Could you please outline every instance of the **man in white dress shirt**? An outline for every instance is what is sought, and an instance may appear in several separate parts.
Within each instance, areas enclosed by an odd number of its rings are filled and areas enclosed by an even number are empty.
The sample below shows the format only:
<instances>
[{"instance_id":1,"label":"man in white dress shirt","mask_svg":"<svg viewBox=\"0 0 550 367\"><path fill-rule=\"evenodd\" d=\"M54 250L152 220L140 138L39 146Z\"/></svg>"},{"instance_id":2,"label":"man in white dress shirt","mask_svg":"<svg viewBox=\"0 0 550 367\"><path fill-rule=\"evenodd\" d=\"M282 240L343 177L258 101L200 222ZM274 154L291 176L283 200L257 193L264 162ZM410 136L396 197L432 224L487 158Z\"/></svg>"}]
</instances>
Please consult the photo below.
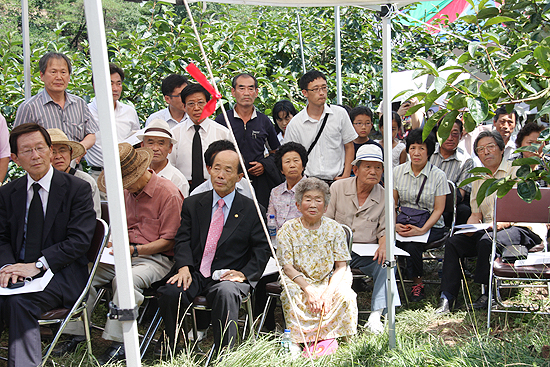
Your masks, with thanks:
<instances>
[{"instance_id":1,"label":"man in white dress shirt","mask_svg":"<svg viewBox=\"0 0 550 367\"><path fill-rule=\"evenodd\" d=\"M210 99L210 94L205 88L198 84L189 84L181 93L181 99L188 117L180 124L171 130L177 142L169 156L170 162L183 173L186 178L190 181L191 191L210 177L204 161L204 153L209 145L213 142L221 139L232 140L229 130L225 127L208 118L201 119L202 112L206 104Z\"/></svg>"},{"instance_id":2,"label":"man in white dress shirt","mask_svg":"<svg viewBox=\"0 0 550 367\"><path fill-rule=\"evenodd\" d=\"M172 129L185 120L186 115L180 95L182 91L189 83L187 77L177 74L171 74L162 81L161 89L165 102L169 105L166 108L156 112L149 116L146 121L145 126L147 126L155 119L159 118L167 122L171 129Z\"/></svg>"},{"instance_id":3,"label":"man in white dress shirt","mask_svg":"<svg viewBox=\"0 0 550 367\"><path fill-rule=\"evenodd\" d=\"M124 104L119 101L123 90L124 72L117 64L109 63L113 102L114 108L118 143L122 142L135 131L140 129L139 119L135 109L131 105ZM95 134L96 138L95 145L89 148L85 157L86 161L90 167L90 174L96 181L103 168L102 144L100 130ZM96 121L98 121L98 111L96 97L88 105L89 110ZM106 195L100 192L102 200L106 200Z\"/></svg>"},{"instance_id":4,"label":"man in white dress shirt","mask_svg":"<svg viewBox=\"0 0 550 367\"><path fill-rule=\"evenodd\" d=\"M155 119L145 128L143 133L137 135L137 138L142 141L141 147L147 147L153 149L153 157L150 166L155 172L159 176L167 179L174 183L185 197L189 197L189 183L183 174L175 167L170 163L167 157L170 152L172 152L173 145L178 142L174 138L167 122L161 119Z\"/></svg>"},{"instance_id":5,"label":"man in white dress shirt","mask_svg":"<svg viewBox=\"0 0 550 367\"><path fill-rule=\"evenodd\" d=\"M330 184L333 180L350 177L355 153L353 141L358 136L345 109L339 106L327 104L327 84L326 77L321 71L311 70L306 73L300 78L299 85L302 93L308 102L307 107L294 116L287 126L285 137L286 142L292 141L302 144L306 149L311 150L305 172L306 176L319 178ZM323 121L327 122L317 141L315 139L323 125Z\"/></svg>"}]
</instances>

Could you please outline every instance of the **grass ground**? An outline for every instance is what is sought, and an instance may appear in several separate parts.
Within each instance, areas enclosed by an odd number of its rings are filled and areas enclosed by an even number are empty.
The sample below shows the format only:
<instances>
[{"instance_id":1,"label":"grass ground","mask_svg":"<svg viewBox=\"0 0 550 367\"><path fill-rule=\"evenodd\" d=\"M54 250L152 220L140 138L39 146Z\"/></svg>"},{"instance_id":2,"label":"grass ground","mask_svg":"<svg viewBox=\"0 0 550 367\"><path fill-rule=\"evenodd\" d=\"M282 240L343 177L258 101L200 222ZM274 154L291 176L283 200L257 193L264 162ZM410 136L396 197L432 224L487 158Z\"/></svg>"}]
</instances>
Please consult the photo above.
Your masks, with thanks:
<instances>
[{"instance_id":1,"label":"grass ground","mask_svg":"<svg viewBox=\"0 0 550 367\"><path fill-rule=\"evenodd\" d=\"M437 302L439 285L430 284L426 286L426 300L397 309L396 324L397 348L389 350L387 334L372 335L364 327L367 315L361 315L358 334L347 341L342 341L336 354L313 361L302 358L293 360L280 352L277 335L265 335L254 341L248 340L241 343L235 350L212 363L215 367L252 366L264 367L271 366L405 366L550 366L549 352L550 348L550 321L549 316L496 314L492 317L490 333L486 328L487 312L471 312L462 307L453 313L441 316L434 313ZM205 356L192 352L184 352L172 358L161 360L153 356L151 347L143 362L143 366L157 367L176 366L195 367L204 366ZM94 366L88 359L83 348L75 354L54 360L64 366ZM514 302L527 298L548 300L547 290L517 292L509 295ZM99 355L106 347L98 330L94 330L94 354ZM358 303L361 310L369 310L370 292L363 292L358 294ZM207 352L212 342L211 337L198 344L202 350ZM469 282L473 300L477 297L479 290ZM95 321L98 325L103 323L101 310L95 314ZM279 307L275 318L280 322L281 316ZM431 273L437 278L437 267ZM6 336L2 343L6 346Z\"/></svg>"}]
</instances>

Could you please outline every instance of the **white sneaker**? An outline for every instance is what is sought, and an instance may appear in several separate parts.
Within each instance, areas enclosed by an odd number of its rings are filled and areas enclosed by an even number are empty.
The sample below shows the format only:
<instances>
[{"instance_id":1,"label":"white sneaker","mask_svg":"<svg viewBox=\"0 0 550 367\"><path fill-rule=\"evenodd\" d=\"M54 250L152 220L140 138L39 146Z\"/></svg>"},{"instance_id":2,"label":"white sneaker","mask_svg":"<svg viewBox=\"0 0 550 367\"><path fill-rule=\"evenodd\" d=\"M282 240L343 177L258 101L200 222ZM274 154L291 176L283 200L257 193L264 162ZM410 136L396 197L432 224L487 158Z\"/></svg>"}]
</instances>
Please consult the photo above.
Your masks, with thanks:
<instances>
[{"instance_id":1,"label":"white sneaker","mask_svg":"<svg viewBox=\"0 0 550 367\"><path fill-rule=\"evenodd\" d=\"M368 330L372 333L376 335L383 333L385 329L384 324L379 318L374 318L374 320L369 319L366 326Z\"/></svg>"},{"instance_id":2,"label":"white sneaker","mask_svg":"<svg viewBox=\"0 0 550 367\"><path fill-rule=\"evenodd\" d=\"M203 329L205 330L198 330L197 333L197 342L199 342L206 338L207 334L207 329ZM188 334L188 339L190 342L194 342L195 341L194 338L193 330L190 330Z\"/></svg>"},{"instance_id":3,"label":"white sneaker","mask_svg":"<svg viewBox=\"0 0 550 367\"><path fill-rule=\"evenodd\" d=\"M303 349L300 344L299 344L292 342L290 345L290 353L293 359L295 359L301 356Z\"/></svg>"}]
</instances>

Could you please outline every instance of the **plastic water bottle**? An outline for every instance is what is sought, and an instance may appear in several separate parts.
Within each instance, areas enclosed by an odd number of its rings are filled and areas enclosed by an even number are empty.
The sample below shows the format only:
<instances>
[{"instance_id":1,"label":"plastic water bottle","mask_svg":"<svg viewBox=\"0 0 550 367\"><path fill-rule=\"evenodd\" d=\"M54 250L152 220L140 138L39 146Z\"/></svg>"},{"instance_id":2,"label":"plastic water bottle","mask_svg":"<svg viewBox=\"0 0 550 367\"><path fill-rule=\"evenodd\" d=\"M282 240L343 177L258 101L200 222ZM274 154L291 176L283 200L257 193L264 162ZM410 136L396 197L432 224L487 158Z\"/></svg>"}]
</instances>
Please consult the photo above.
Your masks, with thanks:
<instances>
[{"instance_id":1,"label":"plastic water bottle","mask_svg":"<svg viewBox=\"0 0 550 367\"><path fill-rule=\"evenodd\" d=\"M274 214L270 214L268 218L267 225L268 232L272 243L275 248L277 246L276 242L277 228Z\"/></svg>"},{"instance_id":2,"label":"plastic water bottle","mask_svg":"<svg viewBox=\"0 0 550 367\"><path fill-rule=\"evenodd\" d=\"M291 339L290 329L285 329L281 339L281 348L284 354L290 353Z\"/></svg>"}]
</instances>

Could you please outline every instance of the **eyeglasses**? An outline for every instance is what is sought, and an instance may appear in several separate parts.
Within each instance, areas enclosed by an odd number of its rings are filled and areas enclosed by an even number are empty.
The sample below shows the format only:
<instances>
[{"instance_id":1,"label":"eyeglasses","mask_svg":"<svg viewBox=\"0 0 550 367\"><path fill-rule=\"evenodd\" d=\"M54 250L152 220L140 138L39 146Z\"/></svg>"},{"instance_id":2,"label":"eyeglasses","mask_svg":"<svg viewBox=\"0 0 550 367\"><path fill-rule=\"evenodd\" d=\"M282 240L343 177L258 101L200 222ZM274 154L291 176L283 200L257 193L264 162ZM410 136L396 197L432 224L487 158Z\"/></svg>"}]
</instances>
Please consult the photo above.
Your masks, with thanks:
<instances>
[{"instance_id":1,"label":"eyeglasses","mask_svg":"<svg viewBox=\"0 0 550 367\"><path fill-rule=\"evenodd\" d=\"M189 102L185 103L186 106L192 109L196 106L200 107L198 108L203 108L206 104L208 102L202 101L198 101L200 102Z\"/></svg>"},{"instance_id":2,"label":"eyeglasses","mask_svg":"<svg viewBox=\"0 0 550 367\"><path fill-rule=\"evenodd\" d=\"M352 123L353 125L358 126L362 126L366 127L374 125L370 122L365 122L367 123Z\"/></svg>"},{"instance_id":3,"label":"eyeglasses","mask_svg":"<svg viewBox=\"0 0 550 367\"><path fill-rule=\"evenodd\" d=\"M475 150L477 154L484 153L486 150L488 153L492 153L496 150L497 146L495 143L490 143L484 146L477 146Z\"/></svg>"},{"instance_id":4,"label":"eyeglasses","mask_svg":"<svg viewBox=\"0 0 550 367\"><path fill-rule=\"evenodd\" d=\"M177 94L179 95L165 95L171 98L181 98L181 95Z\"/></svg>"},{"instance_id":5,"label":"eyeglasses","mask_svg":"<svg viewBox=\"0 0 550 367\"><path fill-rule=\"evenodd\" d=\"M326 85L324 85L326 86L316 87L312 89L305 89L308 91L315 93L319 93L320 91L325 92L327 92L328 89Z\"/></svg>"},{"instance_id":6,"label":"eyeglasses","mask_svg":"<svg viewBox=\"0 0 550 367\"><path fill-rule=\"evenodd\" d=\"M45 146L40 146L32 148L19 152L18 156L19 155L24 157L28 157L31 156L33 151L35 151L40 155L44 155L49 148Z\"/></svg>"}]
</instances>

